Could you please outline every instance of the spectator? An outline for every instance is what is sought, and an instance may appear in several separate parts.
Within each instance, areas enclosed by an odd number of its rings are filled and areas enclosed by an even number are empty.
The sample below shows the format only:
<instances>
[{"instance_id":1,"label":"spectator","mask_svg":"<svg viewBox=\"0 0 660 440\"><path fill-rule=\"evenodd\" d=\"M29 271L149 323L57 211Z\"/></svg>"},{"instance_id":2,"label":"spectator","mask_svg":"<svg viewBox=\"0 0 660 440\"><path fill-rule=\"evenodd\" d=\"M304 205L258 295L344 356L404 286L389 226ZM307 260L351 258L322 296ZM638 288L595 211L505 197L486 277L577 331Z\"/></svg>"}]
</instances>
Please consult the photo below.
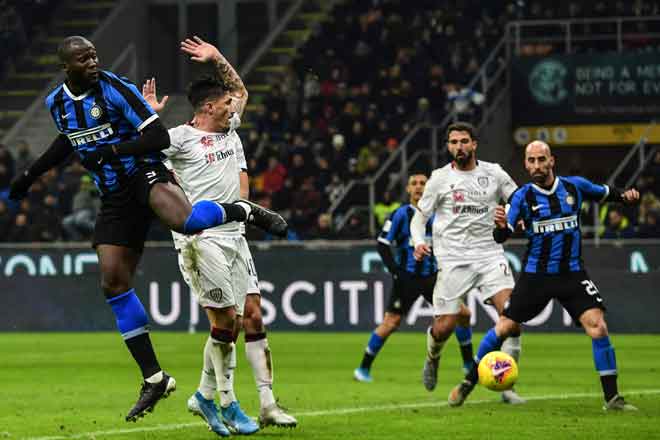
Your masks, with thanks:
<instances>
[{"instance_id":1,"label":"spectator","mask_svg":"<svg viewBox=\"0 0 660 440\"><path fill-rule=\"evenodd\" d=\"M5 240L11 228L13 219L8 207L6 203L2 200L0 200L0 239Z\"/></svg>"},{"instance_id":2,"label":"spectator","mask_svg":"<svg viewBox=\"0 0 660 440\"><path fill-rule=\"evenodd\" d=\"M38 241L38 235L32 226L28 222L28 215L23 212L19 212L16 216L8 234L7 239L8 242L13 242L17 243Z\"/></svg>"},{"instance_id":3,"label":"spectator","mask_svg":"<svg viewBox=\"0 0 660 440\"><path fill-rule=\"evenodd\" d=\"M96 216L100 207L100 201L97 195L97 190L89 176L82 176L80 180L80 187L73 199L72 213L63 218L62 225L66 239L77 241L86 240L90 238L94 230Z\"/></svg>"},{"instance_id":4,"label":"spectator","mask_svg":"<svg viewBox=\"0 0 660 440\"><path fill-rule=\"evenodd\" d=\"M14 160L11 153L8 149L4 144L0 144L0 190L7 188L11 182L14 176L15 165Z\"/></svg>"},{"instance_id":5,"label":"spectator","mask_svg":"<svg viewBox=\"0 0 660 440\"><path fill-rule=\"evenodd\" d=\"M286 169L275 156L269 156L267 168L262 174L263 182L263 191L270 194L279 192L283 188L285 179L287 175Z\"/></svg>"},{"instance_id":6,"label":"spectator","mask_svg":"<svg viewBox=\"0 0 660 440\"><path fill-rule=\"evenodd\" d=\"M39 209L38 215L36 215L33 224L35 230L36 240L34 241L41 241L50 242L58 240L61 235L61 215L58 209L58 198L53 194L48 194L44 197L42 206Z\"/></svg>"},{"instance_id":7,"label":"spectator","mask_svg":"<svg viewBox=\"0 0 660 440\"><path fill-rule=\"evenodd\" d=\"M345 239L351 240L355 240L364 239L369 237L367 226L361 216L357 214L352 214L344 228L341 232L341 237Z\"/></svg>"},{"instance_id":8,"label":"spectator","mask_svg":"<svg viewBox=\"0 0 660 440\"><path fill-rule=\"evenodd\" d=\"M634 231L630 224L629 219L621 212L619 208L613 207L608 211L608 223L602 236L602 238L616 239L629 238L634 238Z\"/></svg>"},{"instance_id":9,"label":"spectator","mask_svg":"<svg viewBox=\"0 0 660 440\"><path fill-rule=\"evenodd\" d=\"M638 234L640 238L660 238L660 224L658 223L658 219L660 216L660 210L654 210L646 213L645 217L641 220L639 225Z\"/></svg>"},{"instance_id":10,"label":"spectator","mask_svg":"<svg viewBox=\"0 0 660 440\"><path fill-rule=\"evenodd\" d=\"M308 237L312 239L318 239L333 240L339 238L334 230L332 223L332 216L328 213L321 213L318 217L316 226L309 231Z\"/></svg>"},{"instance_id":11,"label":"spectator","mask_svg":"<svg viewBox=\"0 0 660 440\"><path fill-rule=\"evenodd\" d=\"M401 203L393 200L391 191L384 191L382 200L381 200L375 204L374 209L374 213L377 223L378 227L381 227L392 212L402 205Z\"/></svg>"},{"instance_id":12,"label":"spectator","mask_svg":"<svg viewBox=\"0 0 660 440\"><path fill-rule=\"evenodd\" d=\"M16 149L15 168L17 174L21 173L28 168L29 165L34 162L35 158L32 153L31 148L28 142L24 140L17 141Z\"/></svg>"}]
</instances>

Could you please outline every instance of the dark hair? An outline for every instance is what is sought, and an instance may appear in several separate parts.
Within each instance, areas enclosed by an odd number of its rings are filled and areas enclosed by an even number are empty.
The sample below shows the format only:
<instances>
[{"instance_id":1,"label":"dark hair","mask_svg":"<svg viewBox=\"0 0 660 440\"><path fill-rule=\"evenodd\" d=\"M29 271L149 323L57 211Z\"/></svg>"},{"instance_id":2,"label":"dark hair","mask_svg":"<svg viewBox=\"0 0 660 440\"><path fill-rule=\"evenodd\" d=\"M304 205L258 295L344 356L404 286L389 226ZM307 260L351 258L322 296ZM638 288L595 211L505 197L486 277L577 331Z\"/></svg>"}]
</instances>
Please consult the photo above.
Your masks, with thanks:
<instances>
[{"instance_id":1,"label":"dark hair","mask_svg":"<svg viewBox=\"0 0 660 440\"><path fill-rule=\"evenodd\" d=\"M221 80L214 76L209 76L200 77L191 82L188 87L187 97L192 106L195 111L198 110L201 105L210 99L216 99L224 95L228 90L225 84Z\"/></svg>"},{"instance_id":2,"label":"dark hair","mask_svg":"<svg viewBox=\"0 0 660 440\"><path fill-rule=\"evenodd\" d=\"M57 50L57 54L59 59L62 63L66 63L71 59L72 50L74 46L81 46L91 44L85 37L79 36L70 36L63 39L58 46Z\"/></svg>"},{"instance_id":3,"label":"dark hair","mask_svg":"<svg viewBox=\"0 0 660 440\"><path fill-rule=\"evenodd\" d=\"M472 124L465 122L456 122L449 125L446 130L446 134L445 139L448 140L449 136L452 131L464 131L469 133L472 140L477 140L477 135L476 128Z\"/></svg>"}]
</instances>

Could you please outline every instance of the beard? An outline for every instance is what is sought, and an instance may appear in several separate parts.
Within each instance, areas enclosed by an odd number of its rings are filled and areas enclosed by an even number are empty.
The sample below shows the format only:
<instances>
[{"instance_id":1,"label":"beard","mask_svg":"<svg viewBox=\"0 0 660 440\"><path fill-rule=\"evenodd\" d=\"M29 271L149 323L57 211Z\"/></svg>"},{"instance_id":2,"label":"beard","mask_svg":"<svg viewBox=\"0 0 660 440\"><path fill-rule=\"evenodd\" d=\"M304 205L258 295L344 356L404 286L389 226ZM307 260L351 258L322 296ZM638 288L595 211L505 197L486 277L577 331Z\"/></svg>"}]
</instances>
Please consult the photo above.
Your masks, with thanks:
<instances>
[{"instance_id":1,"label":"beard","mask_svg":"<svg viewBox=\"0 0 660 440\"><path fill-rule=\"evenodd\" d=\"M545 184L548 174L546 173L538 173L531 176L534 183L541 186Z\"/></svg>"},{"instance_id":2,"label":"beard","mask_svg":"<svg viewBox=\"0 0 660 440\"><path fill-rule=\"evenodd\" d=\"M473 157L474 157L474 153L473 151L471 152L467 152L460 156L457 154L453 156L455 161L460 167L464 167L468 164L469 164Z\"/></svg>"}]
</instances>

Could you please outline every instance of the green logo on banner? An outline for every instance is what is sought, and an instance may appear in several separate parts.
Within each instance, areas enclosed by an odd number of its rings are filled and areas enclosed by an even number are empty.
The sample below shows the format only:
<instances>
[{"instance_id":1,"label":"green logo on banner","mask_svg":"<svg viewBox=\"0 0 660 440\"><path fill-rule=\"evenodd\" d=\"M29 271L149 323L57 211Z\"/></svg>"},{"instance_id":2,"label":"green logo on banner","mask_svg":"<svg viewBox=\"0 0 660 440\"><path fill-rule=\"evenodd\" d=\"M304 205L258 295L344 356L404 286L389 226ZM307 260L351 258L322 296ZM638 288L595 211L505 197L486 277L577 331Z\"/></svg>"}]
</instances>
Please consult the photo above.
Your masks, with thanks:
<instances>
[{"instance_id":1,"label":"green logo on banner","mask_svg":"<svg viewBox=\"0 0 660 440\"><path fill-rule=\"evenodd\" d=\"M567 69L562 63L552 60L540 61L532 70L529 79L529 85L531 93L539 103L549 105L554 105L559 103L568 96L568 92L565 87L564 83L567 73Z\"/></svg>"}]
</instances>

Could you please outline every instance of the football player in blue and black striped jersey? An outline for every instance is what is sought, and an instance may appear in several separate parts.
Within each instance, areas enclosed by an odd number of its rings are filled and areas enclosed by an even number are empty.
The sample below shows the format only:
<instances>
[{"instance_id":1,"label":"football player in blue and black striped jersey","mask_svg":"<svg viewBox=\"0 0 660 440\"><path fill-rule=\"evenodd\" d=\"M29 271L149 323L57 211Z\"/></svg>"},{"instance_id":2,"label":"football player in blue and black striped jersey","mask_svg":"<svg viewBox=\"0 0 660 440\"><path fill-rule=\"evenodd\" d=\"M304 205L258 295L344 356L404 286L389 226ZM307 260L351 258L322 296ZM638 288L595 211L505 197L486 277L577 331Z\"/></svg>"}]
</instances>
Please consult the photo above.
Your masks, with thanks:
<instances>
[{"instance_id":1,"label":"football player in blue and black striped jersey","mask_svg":"<svg viewBox=\"0 0 660 440\"><path fill-rule=\"evenodd\" d=\"M505 208L500 206L495 213L495 228L493 234L497 242L504 242L514 230L518 221L523 220L528 241L527 253L520 276L516 283L508 304L495 327L489 330L480 344L475 363L463 382L455 387L450 394L449 402L453 407L462 404L478 380L477 362L488 353L498 349L509 335L520 333L521 324L535 317L554 298L568 311L574 322L579 323L591 339L595 366L600 378L605 400L604 410L635 410L618 392L617 381L617 366L614 348L611 344L604 316L605 306L598 289L585 270L581 255L580 215L582 201L587 200L633 203L639 201L639 193L634 189L620 191L605 185L595 184L584 178L575 176L567 177L554 175L554 158L548 145L541 141L535 141L526 146L525 166L533 181L518 188L511 196Z\"/></svg>"},{"instance_id":2,"label":"football player in blue and black striped jersey","mask_svg":"<svg viewBox=\"0 0 660 440\"><path fill-rule=\"evenodd\" d=\"M418 261L413 256L414 249L410 233L410 221L414 215L417 204L423 193L428 177L420 172L409 175L407 189L410 202L396 209L385 223L378 239L378 251L384 264L392 276L392 285L388 305L381 324L372 332L365 350L360 366L354 370L354 379L363 382L373 382L370 372L373 362L389 336L399 328L402 317L406 315L420 295L430 303L433 304L433 294L438 268L435 256L429 255ZM469 367L473 354L471 338L470 310L463 304L460 310L458 324L455 331L461 351L465 368ZM427 237L430 243L434 217L430 217L426 225Z\"/></svg>"},{"instance_id":3,"label":"football player in blue and black striped jersey","mask_svg":"<svg viewBox=\"0 0 660 440\"><path fill-rule=\"evenodd\" d=\"M133 277L140 259L150 223L155 216L172 230L186 234L195 234L207 228L233 221L247 221L263 226L284 223L263 209L249 202L221 203L203 199L192 206L161 161L163 157L160 151L170 146L169 134L154 111L131 82L108 71L101 70L95 46L84 37L74 36L63 39L57 52L67 78L46 97L46 105L60 133L46 152L11 184L10 198L17 200L25 196L33 182L42 174L76 154L92 177L101 195L102 206L96 221L93 243L98 256L103 292L116 317L117 325L145 380L137 402L125 419L131 422L151 411L156 403L175 389L175 380L162 371L155 354L148 333L148 317L133 287Z\"/></svg>"}]
</instances>

